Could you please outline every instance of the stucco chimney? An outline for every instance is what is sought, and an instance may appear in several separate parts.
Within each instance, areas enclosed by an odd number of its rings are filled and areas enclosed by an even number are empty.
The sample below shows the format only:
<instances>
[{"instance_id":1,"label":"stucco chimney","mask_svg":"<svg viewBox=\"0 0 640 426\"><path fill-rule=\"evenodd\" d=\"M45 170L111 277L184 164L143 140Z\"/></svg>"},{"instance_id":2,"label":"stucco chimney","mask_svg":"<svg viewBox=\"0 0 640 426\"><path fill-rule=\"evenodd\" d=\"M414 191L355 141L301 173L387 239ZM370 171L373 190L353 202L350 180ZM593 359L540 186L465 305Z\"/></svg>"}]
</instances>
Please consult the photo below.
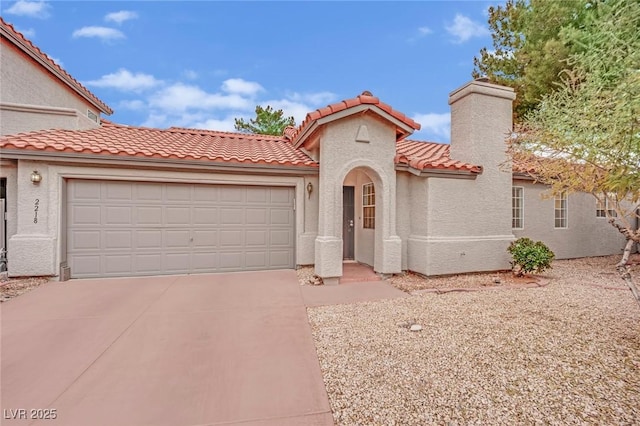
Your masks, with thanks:
<instances>
[{"instance_id":1,"label":"stucco chimney","mask_svg":"<svg viewBox=\"0 0 640 426\"><path fill-rule=\"evenodd\" d=\"M483 166L484 173L490 173L507 159L505 152L506 148L505 141L512 129L512 104L515 97L514 89L489 83L484 78L469 82L449 95L449 104L451 108L451 158L457 160Z\"/></svg>"},{"instance_id":2,"label":"stucco chimney","mask_svg":"<svg viewBox=\"0 0 640 426\"><path fill-rule=\"evenodd\" d=\"M434 196L444 197L447 193L447 204L453 218L444 225L434 223L430 229L443 235L457 233L463 241L460 247L456 246L459 241L449 241L449 249L467 254L457 258L461 269L472 270L489 270L508 269L509 259L505 249L513 239L511 202L512 174L506 151L506 140L512 129L512 105L515 95L513 89L475 80L450 93L449 103L451 107L451 143L450 154L452 159L482 166L482 172L475 180L462 182L455 187L453 182L448 192L442 191ZM441 247L432 249L446 252L446 243ZM436 266L441 259L436 259L431 262ZM431 185L430 190L435 189L435 185Z\"/></svg>"}]
</instances>

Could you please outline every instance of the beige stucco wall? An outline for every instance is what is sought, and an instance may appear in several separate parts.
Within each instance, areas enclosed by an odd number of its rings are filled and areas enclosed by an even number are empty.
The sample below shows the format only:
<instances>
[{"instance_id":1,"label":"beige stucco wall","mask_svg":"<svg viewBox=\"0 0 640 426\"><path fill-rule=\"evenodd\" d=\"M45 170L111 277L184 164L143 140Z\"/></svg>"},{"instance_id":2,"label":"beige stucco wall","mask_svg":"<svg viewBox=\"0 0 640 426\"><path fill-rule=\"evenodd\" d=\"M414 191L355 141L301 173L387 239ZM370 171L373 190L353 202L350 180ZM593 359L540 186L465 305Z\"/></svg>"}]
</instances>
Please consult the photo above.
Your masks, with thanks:
<instances>
[{"instance_id":1,"label":"beige stucco wall","mask_svg":"<svg viewBox=\"0 0 640 426\"><path fill-rule=\"evenodd\" d=\"M316 240L315 259L316 274L324 278L326 282L335 282L342 274L342 188L346 177L353 169L358 169L367 175L374 183L376 190L376 226L374 240L374 270L380 273L395 273L401 271L401 240L396 234L395 201L396 175L394 162L395 150L395 127L375 114L370 112L349 116L326 124L320 136L320 194L318 236ZM370 138L369 142L355 141L361 124L366 126Z\"/></svg>"},{"instance_id":2,"label":"beige stucco wall","mask_svg":"<svg viewBox=\"0 0 640 426\"><path fill-rule=\"evenodd\" d=\"M0 51L0 111L2 115L0 123L0 134L11 134L24 131L63 127L73 129L96 127L97 123L87 118L87 109L99 116L99 111L92 105L30 59L3 41ZM38 107L52 107L52 109L42 108Z\"/></svg>"},{"instance_id":3,"label":"beige stucco wall","mask_svg":"<svg viewBox=\"0 0 640 426\"><path fill-rule=\"evenodd\" d=\"M315 241L318 230L318 214L319 192L319 180L317 176L306 176L303 181L304 194L302 202L303 213L303 227L301 231L298 231L298 239L296 265L313 265L315 261ZM312 192L309 194L307 187L310 182L312 186Z\"/></svg>"},{"instance_id":4,"label":"beige stucco wall","mask_svg":"<svg viewBox=\"0 0 640 426\"><path fill-rule=\"evenodd\" d=\"M411 193L411 182L415 181L413 180L408 172L397 172L396 177L396 231L401 240L401 269L404 271L408 269L408 240L411 233L413 203L415 203ZM426 182L426 179L422 180Z\"/></svg>"},{"instance_id":5,"label":"beige stucco wall","mask_svg":"<svg viewBox=\"0 0 640 426\"><path fill-rule=\"evenodd\" d=\"M554 210L554 199L542 196L548 193L548 188L543 185L521 180L513 180L513 186L524 187L523 215L524 219L523 229L514 229L513 232L517 238L526 237L544 242L553 251L558 259L617 254L621 254L625 241L624 237L604 218L596 218L596 200L592 195L583 193L573 193L568 195L567 201L568 227L561 229L555 229Z\"/></svg>"},{"instance_id":6,"label":"beige stucco wall","mask_svg":"<svg viewBox=\"0 0 640 426\"><path fill-rule=\"evenodd\" d=\"M9 215L9 228L15 230L8 243L9 276L18 276L59 275L59 267L64 255L63 244L65 233L62 213L64 205L64 178L125 180L212 184L241 184L287 186L295 188L296 200L296 263L303 264L314 257L313 252L314 247L304 230L307 223L312 231L315 218L314 208L305 209L306 183L304 177L286 176L259 176L244 174L231 174L181 170L153 170L137 168L109 168L80 165L49 164L37 161L19 160L16 172L17 200L16 215ZM42 176L42 182L37 185L31 184L30 177L33 170L37 170ZM34 223L34 209L36 198L38 202L38 222Z\"/></svg>"},{"instance_id":7,"label":"beige stucco wall","mask_svg":"<svg viewBox=\"0 0 640 426\"><path fill-rule=\"evenodd\" d=\"M0 135L9 135L36 130L53 129L68 129L81 130L95 128L97 124L77 110L66 108L53 108L28 105L0 104Z\"/></svg>"}]
</instances>

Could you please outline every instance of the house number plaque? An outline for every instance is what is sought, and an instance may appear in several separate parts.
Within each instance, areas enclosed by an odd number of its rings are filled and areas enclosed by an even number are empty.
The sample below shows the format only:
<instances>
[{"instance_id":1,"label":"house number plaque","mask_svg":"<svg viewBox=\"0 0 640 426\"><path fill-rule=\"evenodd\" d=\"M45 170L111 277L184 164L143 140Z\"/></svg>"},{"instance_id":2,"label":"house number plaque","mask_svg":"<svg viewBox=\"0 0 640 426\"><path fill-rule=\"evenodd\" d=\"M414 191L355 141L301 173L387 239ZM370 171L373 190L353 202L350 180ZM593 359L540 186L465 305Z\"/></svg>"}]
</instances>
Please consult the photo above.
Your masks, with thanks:
<instances>
[{"instance_id":1,"label":"house number plaque","mask_svg":"<svg viewBox=\"0 0 640 426\"><path fill-rule=\"evenodd\" d=\"M36 224L38 223L38 217L39 203L39 199L35 199L34 206L34 216L33 223Z\"/></svg>"}]
</instances>

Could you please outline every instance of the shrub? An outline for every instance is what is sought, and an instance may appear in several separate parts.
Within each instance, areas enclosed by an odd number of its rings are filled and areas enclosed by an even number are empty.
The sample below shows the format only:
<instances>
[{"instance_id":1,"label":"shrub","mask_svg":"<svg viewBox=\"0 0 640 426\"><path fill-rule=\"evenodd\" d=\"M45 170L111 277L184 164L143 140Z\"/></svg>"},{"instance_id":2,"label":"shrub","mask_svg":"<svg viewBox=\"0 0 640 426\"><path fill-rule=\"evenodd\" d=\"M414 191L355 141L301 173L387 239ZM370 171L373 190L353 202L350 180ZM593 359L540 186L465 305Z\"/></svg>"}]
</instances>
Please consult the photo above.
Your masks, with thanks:
<instances>
[{"instance_id":1,"label":"shrub","mask_svg":"<svg viewBox=\"0 0 640 426\"><path fill-rule=\"evenodd\" d=\"M540 273L551 268L551 263L556 256L545 244L540 241L535 242L528 238L524 237L516 240L511 243L507 250L511 254L513 259L511 263L513 271L516 276L521 276L527 273L535 272Z\"/></svg>"}]
</instances>

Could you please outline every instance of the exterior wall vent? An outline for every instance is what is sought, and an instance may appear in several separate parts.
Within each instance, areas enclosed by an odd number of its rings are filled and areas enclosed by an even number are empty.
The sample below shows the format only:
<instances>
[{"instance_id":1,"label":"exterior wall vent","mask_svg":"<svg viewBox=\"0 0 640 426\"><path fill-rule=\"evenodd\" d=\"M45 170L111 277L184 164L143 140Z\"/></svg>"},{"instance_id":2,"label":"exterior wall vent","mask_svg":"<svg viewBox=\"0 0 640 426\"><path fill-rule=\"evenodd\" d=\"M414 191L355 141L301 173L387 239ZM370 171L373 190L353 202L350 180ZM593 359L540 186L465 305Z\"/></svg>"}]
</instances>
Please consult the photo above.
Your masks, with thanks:
<instances>
[{"instance_id":1,"label":"exterior wall vent","mask_svg":"<svg viewBox=\"0 0 640 426\"><path fill-rule=\"evenodd\" d=\"M87 117L91 120L97 123L98 123L98 115L91 111L92 110L87 110Z\"/></svg>"}]
</instances>

